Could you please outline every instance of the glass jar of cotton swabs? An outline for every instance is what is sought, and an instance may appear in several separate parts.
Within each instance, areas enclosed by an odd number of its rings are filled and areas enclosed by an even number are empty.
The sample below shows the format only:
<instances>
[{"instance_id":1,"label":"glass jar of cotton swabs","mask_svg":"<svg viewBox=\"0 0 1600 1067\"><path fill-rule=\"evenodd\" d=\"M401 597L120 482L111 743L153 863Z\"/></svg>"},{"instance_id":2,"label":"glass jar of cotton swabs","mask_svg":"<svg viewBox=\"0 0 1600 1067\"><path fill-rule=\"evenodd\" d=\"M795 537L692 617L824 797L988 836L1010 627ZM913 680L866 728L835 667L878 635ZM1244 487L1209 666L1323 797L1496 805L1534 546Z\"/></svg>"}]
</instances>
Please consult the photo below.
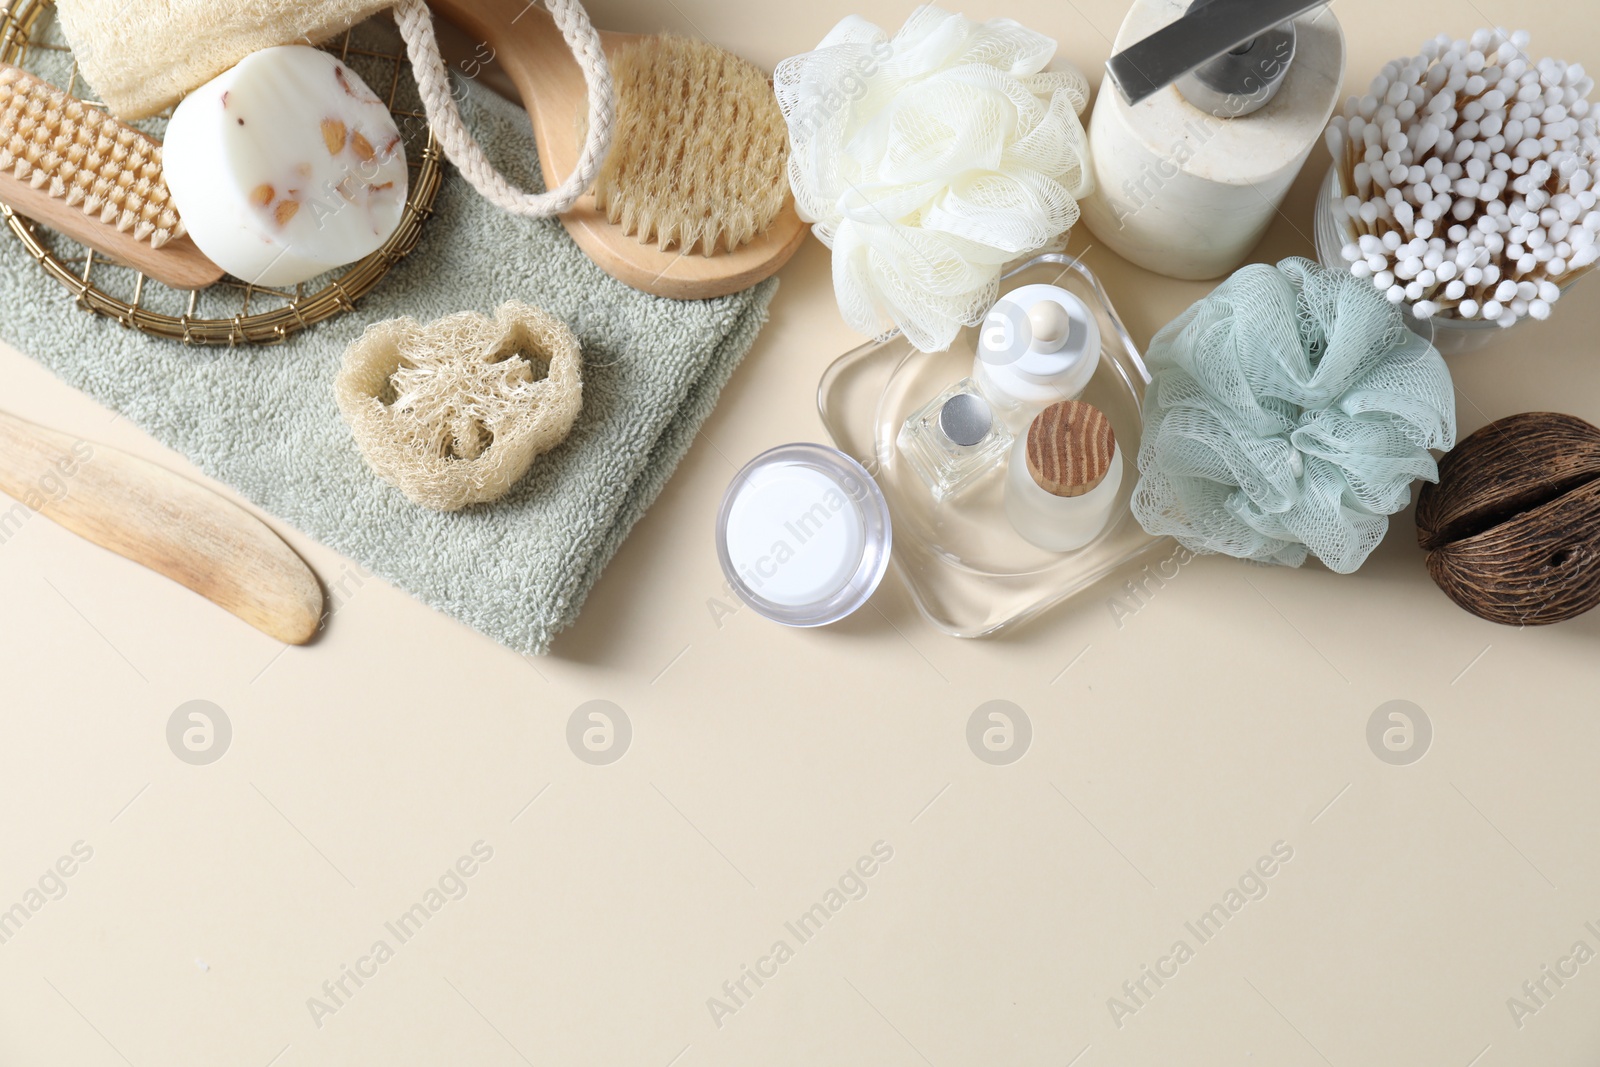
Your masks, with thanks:
<instances>
[{"instance_id":1,"label":"glass jar of cotton swabs","mask_svg":"<svg viewBox=\"0 0 1600 1067\"><path fill-rule=\"evenodd\" d=\"M1525 318L1547 319L1562 293L1600 260L1600 227L1597 116L1587 98L1595 83L1578 64L1527 58L1527 33L1481 29L1466 41L1442 35L1426 43L1418 56L1394 60L1375 78L1366 97L1351 97L1327 130L1333 164L1317 203L1316 242L1322 263L1368 279L1415 322L1428 320L1441 352L1471 351Z\"/></svg>"}]
</instances>

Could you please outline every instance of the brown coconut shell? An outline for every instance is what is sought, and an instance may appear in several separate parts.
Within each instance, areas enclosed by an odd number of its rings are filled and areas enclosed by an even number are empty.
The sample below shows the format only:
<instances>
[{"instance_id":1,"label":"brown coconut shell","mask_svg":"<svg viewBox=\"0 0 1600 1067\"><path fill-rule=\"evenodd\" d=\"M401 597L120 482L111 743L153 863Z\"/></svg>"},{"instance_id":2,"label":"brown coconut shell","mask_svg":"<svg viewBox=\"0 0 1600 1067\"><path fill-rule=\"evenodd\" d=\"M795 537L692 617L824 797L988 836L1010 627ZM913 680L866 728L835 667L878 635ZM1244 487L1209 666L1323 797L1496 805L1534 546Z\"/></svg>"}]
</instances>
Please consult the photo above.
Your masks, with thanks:
<instances>
[{"instance_id":1,"label":"brown coconut shell","mask_svg":"<svg viewBox=\"0 0 1600 1067\"><path fill-rule=\"evenodd\" d=\"M1416 518L1419 544L1427 553L1428 572L1444 593L1465 610L1490 621L1510 625L1545 625L1570 619L1600 605L1600 429L1572 415L1534 411L1501 419L1473 433L1439 463L1439 482L1420 491Z\"/></svg>"}]
</instances>

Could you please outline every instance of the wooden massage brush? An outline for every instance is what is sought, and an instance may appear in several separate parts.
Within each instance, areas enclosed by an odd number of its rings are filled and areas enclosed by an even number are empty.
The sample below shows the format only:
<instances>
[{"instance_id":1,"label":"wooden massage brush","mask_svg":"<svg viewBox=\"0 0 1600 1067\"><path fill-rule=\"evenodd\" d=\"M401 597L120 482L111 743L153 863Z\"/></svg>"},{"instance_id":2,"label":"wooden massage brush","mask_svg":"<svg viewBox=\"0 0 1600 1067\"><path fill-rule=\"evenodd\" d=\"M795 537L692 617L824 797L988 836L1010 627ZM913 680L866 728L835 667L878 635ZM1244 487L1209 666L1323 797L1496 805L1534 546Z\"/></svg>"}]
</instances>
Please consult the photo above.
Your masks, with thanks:
<instances>
[{"instance_id":1,"label":"wooden massage brush","mask_svg":"<svg viewBox=\"0 0 1600 1067\"><path fill-rule=\"evenodd\" d=\"M161 172L161 147L147 136L16 67L0 63L0 203L166 285L181 289L199 289L219 281L224 272L203 255L186 234L172 203Z\"/></svg>"},{"instance_id":2,"label":"wooden massage brush","mask_svg":"<svg viewBox=\"0 0 1600 1067\"><path fill-rule=\"evenodd\" d=\"M594 189L560 218L574 240L603 270L629 285L655 295L684 299L715 297L742 290L774 274L794 254L808 233L787 190L787 130L766 79L750 63L708 45L679 38L600 32L617 86L617 118L613 147ZM493 50L495 60L516 87L531 117L543 178L551 189L575 169L583 142L586 88L581 71L549 14L523 0L429 0L438 14Z\"/></svg>"}]
</instances>

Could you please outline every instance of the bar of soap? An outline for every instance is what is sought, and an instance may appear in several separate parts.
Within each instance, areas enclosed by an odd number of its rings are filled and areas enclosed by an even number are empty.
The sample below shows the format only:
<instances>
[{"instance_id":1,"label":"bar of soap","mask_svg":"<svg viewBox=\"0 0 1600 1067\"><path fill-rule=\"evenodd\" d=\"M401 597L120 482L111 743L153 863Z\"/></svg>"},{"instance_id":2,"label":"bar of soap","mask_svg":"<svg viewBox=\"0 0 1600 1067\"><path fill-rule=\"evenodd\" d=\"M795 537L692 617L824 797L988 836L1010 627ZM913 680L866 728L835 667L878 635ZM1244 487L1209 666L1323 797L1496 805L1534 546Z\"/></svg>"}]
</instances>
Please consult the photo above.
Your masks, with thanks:
<instances>
[{"instance_id":1,"label":"bar of soap","mask_svg":"<svg viewBox=\"0 0 1600 1067\"><path fill-rule=\"evenodd\" d=\"M209 258L238 279L262 286L291 286L366 257L387 242L402 220L408 189L408 172L402 138L385 103L340 59L322 50L292 44L258 51L184 99L171 117L163 149L163 166L172 197L192 239Z\"/></svg>"}]
</instances>

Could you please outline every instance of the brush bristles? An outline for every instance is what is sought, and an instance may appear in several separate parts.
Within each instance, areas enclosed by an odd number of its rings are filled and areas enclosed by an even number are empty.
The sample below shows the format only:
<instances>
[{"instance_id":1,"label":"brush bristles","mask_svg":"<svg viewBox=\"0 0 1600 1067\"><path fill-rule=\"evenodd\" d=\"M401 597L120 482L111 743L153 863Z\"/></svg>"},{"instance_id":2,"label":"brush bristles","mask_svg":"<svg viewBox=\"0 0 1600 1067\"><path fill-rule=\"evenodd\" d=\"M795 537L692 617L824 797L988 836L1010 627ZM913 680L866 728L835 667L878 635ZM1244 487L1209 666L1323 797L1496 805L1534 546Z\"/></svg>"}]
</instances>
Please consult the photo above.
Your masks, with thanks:
<instances>
[{"instance_id":1,"label":"brush bristles","mask_svg":"<svg viewBox=\"0 0 1600 1067\"><path fill-rule=\"evenodd\" d=\"M646 243L710 255L748 243L772 225L786 202L787 127L767 79L753 65L709 44L673 35L637 41L618 51L612 61L617 90L617 114L613 146L595 186L596 205L609 221Z\"/></svg>"},{"instance_id":2,"label":"brush bristles","mask_svg":"<svg viewBox=\"0 0 1600 1067\"><path fill-rule=\"evenodd\" d=\"M20 69L0 68L0 170L116 229L157 249L186 233L162 176L160 146L151 139Z\"/></svg>"}]
</instances>

